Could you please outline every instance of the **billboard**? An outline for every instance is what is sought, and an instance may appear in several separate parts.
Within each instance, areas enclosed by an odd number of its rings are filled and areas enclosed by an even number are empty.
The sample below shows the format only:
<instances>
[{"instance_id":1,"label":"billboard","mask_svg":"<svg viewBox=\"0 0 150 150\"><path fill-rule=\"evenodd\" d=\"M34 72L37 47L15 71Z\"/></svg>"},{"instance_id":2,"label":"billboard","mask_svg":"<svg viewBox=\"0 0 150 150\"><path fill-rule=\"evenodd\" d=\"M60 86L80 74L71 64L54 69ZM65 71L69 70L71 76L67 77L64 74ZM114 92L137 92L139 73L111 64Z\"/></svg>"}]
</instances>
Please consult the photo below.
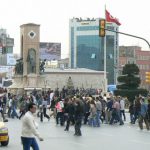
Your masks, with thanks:
<instances>
[{"instance_id":1,"label":"billboard","mask_svg":"<svg viewBox=\"0 0 150 150\"><path fill-rule=\"evenodd\" d=\"M12 66L15 65L16 65L16 60L13 54L7 54L7 65L11 66L12 64Z\"/></svg>"},{"instance_id":2,"label":"billboard","mask_svg":"<svg viewBox=\"0 0 150 150\"><path fill-rule=\"evenodd\" d=\"M12 38L8 38L7 36L6 40L7 46L8 47L14 46L14 39Z\"/></svg>"},{"instance_id":3,"label":"billboard","mask_svg":"<svg viewBox=\"0 0 150 150\"><path fill-rule=\"evenodd\" d=\"M61 43L54 43L40 42L40 48L39 53L41 61L42 60L46 59L47 60L60 60L61 58Z\"/></svg>"}]
</instances>

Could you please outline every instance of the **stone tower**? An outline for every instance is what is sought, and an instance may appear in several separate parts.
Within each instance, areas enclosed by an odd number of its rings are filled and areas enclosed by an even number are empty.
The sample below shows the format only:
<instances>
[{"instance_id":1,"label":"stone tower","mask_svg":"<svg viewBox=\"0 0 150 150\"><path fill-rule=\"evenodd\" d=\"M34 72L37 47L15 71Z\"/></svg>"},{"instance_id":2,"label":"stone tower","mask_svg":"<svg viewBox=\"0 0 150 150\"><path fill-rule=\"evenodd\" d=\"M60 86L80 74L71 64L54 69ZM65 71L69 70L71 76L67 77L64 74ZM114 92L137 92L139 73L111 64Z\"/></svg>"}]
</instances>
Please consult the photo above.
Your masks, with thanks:
<instances>
[{"instance_id":1,"label":"stone tower","mask_svg":"<svg viewBox=\"0 0 150 150\"><path fill-rule=\"evenodd\" d=\"M27 23L29 24L24 24L20 26L20 36L21 44L21 57L23 60L23 76L34 75L39 75L39 51L40 35L40 25L35 24L31 23Z\"/></svg>"},{"instance_id":2,"label":"stone tower","mask_svg":"<svg viewBox=\"0 0 150 150\"><path fill-rule=\"evenodd\" d=\"M18 63L16 64L14 80L13 84L9 87L9 90L13 93L17 94L27 92L25 93L31 92L34 88L41 90L45 87L45 76L40 76L40 72L39 63L40 63L39 56L40 38L40 25L35 24L31 23L27 23L29 24L24 24L20 26L20 43L21 47L20 51L21 57L22 58L18 59Z\"/></svg>"}]
</instances>

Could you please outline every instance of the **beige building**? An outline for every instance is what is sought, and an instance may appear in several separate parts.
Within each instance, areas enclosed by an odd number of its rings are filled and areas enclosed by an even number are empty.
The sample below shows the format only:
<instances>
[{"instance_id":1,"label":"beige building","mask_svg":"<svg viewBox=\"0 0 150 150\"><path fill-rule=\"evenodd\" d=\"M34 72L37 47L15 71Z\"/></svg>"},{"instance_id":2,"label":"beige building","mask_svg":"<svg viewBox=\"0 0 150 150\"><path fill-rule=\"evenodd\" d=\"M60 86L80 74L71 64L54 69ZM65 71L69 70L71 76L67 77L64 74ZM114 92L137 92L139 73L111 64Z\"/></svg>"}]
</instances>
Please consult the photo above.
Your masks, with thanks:
<instances>
[{"instance_id":1,"label":"beige building","mask_svg":"<svg viewBox=\"0 0 150 150\"><path fill-rule=\"evenodd\" d=\"M83 88L94 88L103 89L104 92L104 72L102 71L96 71L88 69L83 69L79 68L81 69L63 69L65 70L57 69L47 69L45 70L45 74L42 76L45 76L45 80L46 86L47 88L51 88L54 89L58 87L59 89L63 88L63 86L67 86L67 84L69 77L71 77L74 87Z\"/></svg>"},{"instance_id":2,"label":"beige building","mask_svg":"<svg viewBox=\"0 0 150 150\"><path fill-rule=\"evenodd\" d=\"M75 89L76 88L91 88L102 89L103 92L105 90L104 79L104 72L102 71L97 71L86 69L63 69L65 70L57 69L50 69L46 68L44 73L41 75L36 77L31 75L29 76L31 77L27 78L26 82L21 82L23 81L21 77L19 76L15 78L15 84L12 86L17 88L10 88L10 92L17 94L21 93L25 90L26 91L31 91L35 88L38 90L46 90L49 88L53 89L54 90L57 88L61 89L64 87L62 86L67 86L67 83L70 76L71 78Z\"/></svg>"}]
</instances>

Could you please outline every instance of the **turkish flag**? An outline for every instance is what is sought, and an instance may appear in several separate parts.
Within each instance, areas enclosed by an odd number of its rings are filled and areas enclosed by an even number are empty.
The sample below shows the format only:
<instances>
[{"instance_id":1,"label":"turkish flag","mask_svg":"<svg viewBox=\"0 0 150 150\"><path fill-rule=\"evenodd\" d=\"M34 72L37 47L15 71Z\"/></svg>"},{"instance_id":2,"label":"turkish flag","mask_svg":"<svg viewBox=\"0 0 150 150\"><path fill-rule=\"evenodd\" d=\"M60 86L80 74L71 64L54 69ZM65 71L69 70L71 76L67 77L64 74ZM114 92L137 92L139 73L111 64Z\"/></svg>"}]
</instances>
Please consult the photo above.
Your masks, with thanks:
<instances>
[{"instance_id":1,"label":"turkish flag","mask_svg":"<svg viewBox=\"0 0 150 150\"><path fill-rule=\"evenodd\" d=\"M118 20L117 18L114 18L107 10L105 11L106 15L106 21L109 22L113 22L117 24L117 25L121 25L121 24Z\"/></svg>"}]
</instances>

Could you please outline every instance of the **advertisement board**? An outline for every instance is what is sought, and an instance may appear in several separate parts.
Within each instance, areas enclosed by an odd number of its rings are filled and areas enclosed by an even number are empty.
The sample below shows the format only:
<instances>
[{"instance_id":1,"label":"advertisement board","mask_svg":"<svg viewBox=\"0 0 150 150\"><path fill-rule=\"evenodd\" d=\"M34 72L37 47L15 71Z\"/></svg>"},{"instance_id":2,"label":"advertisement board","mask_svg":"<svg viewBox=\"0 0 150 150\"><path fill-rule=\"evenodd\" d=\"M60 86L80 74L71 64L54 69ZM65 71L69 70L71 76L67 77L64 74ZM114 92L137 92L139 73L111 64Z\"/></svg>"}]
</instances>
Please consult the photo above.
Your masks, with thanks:
<instances>
[{"instance_id":1,"label":"advertisement board","mask_svg":"<svg viewBox=\"0 0 150 150\"><path fill-rule=\"evenodd\" d=\"M16 60L13 54L7 54L7 65L11 66L12 64L12 66L15 65L16 65Z\"/></svg>"},{"instance_id":2,"label":"advertisement board","mask_svg":"<svg viewBox=\"0 0 150 150\"><path fill-rule=\"evenodd\" d=\"M14 39L13 38L9 38L7 37L6 39L7 47L12 46L14 46Z\"/></svg>"},{"instance_id":3,"label":"advertisement board","mask_svg":"<svg viewBox=\"0 0 150 150\"><path fill-rule=\"evenodd\" d=\"M61 43L53 43L41 42L40 44L40 48L39 53L41 61L42 60L46 59L47 60L60 60L61 58Z\"/></svg>"}]
</instances>

